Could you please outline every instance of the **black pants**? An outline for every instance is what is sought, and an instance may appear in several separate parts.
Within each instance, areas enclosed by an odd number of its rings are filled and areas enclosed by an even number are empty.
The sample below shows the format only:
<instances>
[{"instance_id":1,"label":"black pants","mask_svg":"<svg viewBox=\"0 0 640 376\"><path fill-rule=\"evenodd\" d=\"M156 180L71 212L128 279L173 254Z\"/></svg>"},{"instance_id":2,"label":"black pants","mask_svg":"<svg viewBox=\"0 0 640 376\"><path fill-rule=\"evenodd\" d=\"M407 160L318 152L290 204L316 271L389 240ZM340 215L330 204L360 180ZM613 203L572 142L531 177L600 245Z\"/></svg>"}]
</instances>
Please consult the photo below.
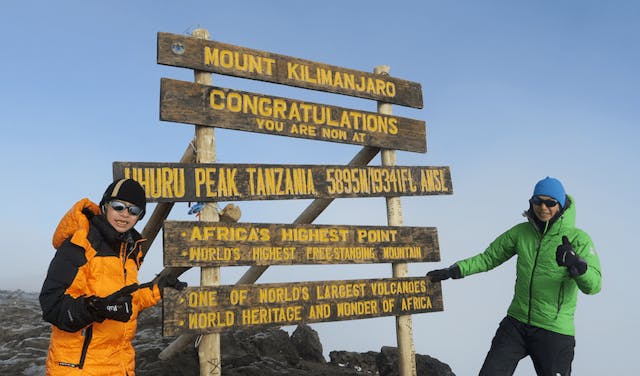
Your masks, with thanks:
<instances>
[{"instance_id":1,"label":"black pants","mask_svg":"<svg viewBox=\"0 0 640 376\"><path fill-rule=\"evenodd\" d=\"M491 347L478 376L502 376L513 375L519 361L528 355L532 360L538 376L569 376L571 372L571 365L574 355L575 337L560 334L519 322L507 315L501 322L492 341Z\"/></svg>"}]
</instances>

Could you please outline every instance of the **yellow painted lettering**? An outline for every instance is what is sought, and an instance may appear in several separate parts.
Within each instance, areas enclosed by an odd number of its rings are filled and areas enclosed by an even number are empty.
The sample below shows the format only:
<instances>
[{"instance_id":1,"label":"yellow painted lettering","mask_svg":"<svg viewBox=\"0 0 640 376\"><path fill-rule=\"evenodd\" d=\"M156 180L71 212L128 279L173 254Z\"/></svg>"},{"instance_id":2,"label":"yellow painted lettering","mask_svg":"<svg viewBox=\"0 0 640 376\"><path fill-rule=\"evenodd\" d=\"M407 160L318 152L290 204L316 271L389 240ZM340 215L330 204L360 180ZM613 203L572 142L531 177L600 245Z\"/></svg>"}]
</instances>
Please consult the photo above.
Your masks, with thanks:
<instances>
[{"instance_id":1,"label":"yellow painted lettering","mask_svg":"<svg viewBox=\"0 0 640 376\"><path fill-rule=\"evenodd\" d=\"M217 306L217 291L213 290L198 290L196 291L192 291L188 293L188 307L213 307Z\"/></svg>"},{"instance_id":2,"label":"yellow painted lettering","mask_svg":"<svg viewBox=\"0 0 640 376\"><path fill-rule=\"evenodd\" d=\"M215 110L224 110L225 108L225 98L226 96L223 90L217 89L212 89L209 94L209 97L210 107Z\"/></svg>"},{"instance_id":3,"label":"yellow painted lettering","mask_svg":"<svg viewBox=\"0 0 640 376\"><path fill-rule=\"evenodd\" d=\"M300 78L298 74L298 70L299 64L293 63L291 62L287 62L287 78L290 79L298 81L300 80Z\"/></svg>"}]
</instances>

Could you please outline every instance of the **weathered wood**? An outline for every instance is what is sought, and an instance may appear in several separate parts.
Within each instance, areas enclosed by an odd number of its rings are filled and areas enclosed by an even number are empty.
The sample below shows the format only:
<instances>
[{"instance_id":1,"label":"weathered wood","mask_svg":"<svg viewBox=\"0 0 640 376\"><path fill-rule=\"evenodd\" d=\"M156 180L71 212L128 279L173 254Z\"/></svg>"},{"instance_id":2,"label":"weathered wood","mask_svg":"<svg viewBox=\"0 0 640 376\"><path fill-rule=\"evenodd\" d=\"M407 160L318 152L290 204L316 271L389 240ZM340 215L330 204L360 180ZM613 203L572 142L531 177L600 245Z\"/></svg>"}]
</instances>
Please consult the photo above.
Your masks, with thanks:
<instances>
[{"instance_id":1,"label":"weathered wood","mask_svg":"<svg viewBox=\"0 0 640 376\"><path fill-rule=\"evenodd\" d=\"M377 113L284 98L163 78L161 82L160 99L160 120L201 125L275 135L350 144L364 145L416 152L426 152L426 134L425 121Z\"/></svg>"},{"instance_id":2,"label":"weathered wood","mask_svg":"<svg viewBox=\"0 0 640 376\"><path fill-rule=\"evenodd\" d=\"M436 228L425 227L394 227L372 226L322 225L299 225L248 223L235 224L177 221L166 221L163 228L164 240L164 266L220 266L255 265L331 264L385 263L392 262L431 262L440 260Z\"/></svg>"},{"instance_id":3,"label":"weathered wood","mask_svg":"<svg viewBox=\"0 0 640 376\"><path fill-rule=\"evenodd\" d=\"M166 290L163 302L163 335L169 336L185 333L210 333L236 328L292 325L302 323L324 322L350 320L396 315L443 311L443 305L440 283L432 283L424 277L402 278L305 282L250 285L233 285L186 288L184 291Z\"/></svg>"},{"instance_id":4,"label":"weathered wood","mask_svg":"<svg viewBox=\"0 0 640 376\"><path fill-rule=\"evenodd\" d=\"M220 222L229 223L233 223L238 222L241 216L241 212L240 208L236 205L232 203L228 204L220 211L219 216Z\"/></svg>"},{"instance_id":5,"label":"weathered wood","mask_svg":"<svg viewBox=\"0 0 640 376\"><path fill-rule=\"evenodd\" d=\"M449 166L395 166L391 167L379 166L354 167L335 165L322 166L310 165L232 164L192 164L141 162L113 162L113 178L132 178L140 183L145 189L148 202L197 202L259 200L358 197L415 196L453 194Z\"/></svg>"},{"instance_id":6,"label":"weathered wood","mask_svg":"<svg viewBox=\"0 0 640 376\"><path fill-rule=\"evenodd\" d=\"M388 76L383 77L367 72L344 68L278 54L236 46L215 41L203 40L186 36L166 33L158 33L157 44L157 63L165 65L188 68L215 73L270 82L376 100L417 108L423 108L422 87L418 83Z\"/></svg>"},{"instance_id":7,"label":"weathered wood","mask_svg":"<svg viewBox=\"0 0 640 376\"><path fill-rule=\"evenodd\" d=\"M399 355L399 372L400 376L416 376L415 354L412 331L412 320L411 315L403 314L396 316L396 333ZM401 226L403 222L401 201L399 196L393 197L386 197L387 219L388 226ZM408 264L405 262L394 262L392 265L392 276L395 278L408 277ZM383 166L395 166L397 161L396 156L396 150L387 150L381 151L381 160ZM392 111L391 104L383 102L378 102L377 107L379 113L391 115ZM374 68L374 73L380 75L388 75L390 66L378 66Z\"/></svg>"},{"instance_id":8,"label":"weathered wood","mask_svg":"<svg viewBox=\"0 0 640 376\"><path fill-rule=\"evenodd\" d=\"M321 199L314 199L295 220L293 224L302 224L311 223L333 202L334 198L325 198ZM182 334L159 354L159 358L163 360L169 359L184 349L188 344L193 342L197 334ZM379 148L365 146L354 156L348 164L350 166L363 166L368 164L379 152ZM268 266L251 266L241 277L236 284L250 284L255 283L268 268ZM180 268L176 267L172 268L164 268L160 275L167 275L178 276L188 269L187 267Z\"/></svg>"},{"instance_id":9,"label":"weathered wood","mask_svg":"<svg viewBox=\"0 0 640 376\"><path fill-rule=\"evenodd\" d=\"M201 375L221 376L221 359L220 338L218 333L202 336L198 348L199 362ZM196 163L204 163L211 163L216 161L216 148L214 128L196 125L195 132ZM215 286L219 285L220 279L220 272L218 267L209 267L205 268L201 268L200 279L201 286ZM199 213L200 220L207 221L219 221L217 202L207 202ZM203 71L194 70L194 77L195 81L200 84L210 85L212 82L211 74ZM196 29L193 33L196 40L209 40L209 32L205 29ZM191 123L199 124L196 121Z\"/></svg>"}]
</instances>

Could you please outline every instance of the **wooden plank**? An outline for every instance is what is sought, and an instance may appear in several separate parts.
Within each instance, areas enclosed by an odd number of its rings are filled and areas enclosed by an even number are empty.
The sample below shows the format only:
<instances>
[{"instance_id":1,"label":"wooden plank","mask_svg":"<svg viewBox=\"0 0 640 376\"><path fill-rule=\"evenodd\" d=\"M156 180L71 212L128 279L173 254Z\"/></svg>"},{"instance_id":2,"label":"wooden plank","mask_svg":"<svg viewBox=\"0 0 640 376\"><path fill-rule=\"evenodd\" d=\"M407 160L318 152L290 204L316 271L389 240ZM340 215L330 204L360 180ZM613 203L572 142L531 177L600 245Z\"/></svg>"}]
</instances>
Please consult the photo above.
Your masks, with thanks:
<instances>
[{"instance_id":1,"label":"wooden plank","mask_svg":"<svg viewBox=\"0 0 640 376\"><path fill-rule=\"evenodd\" d=\"M211 202L226 201L360 197L411 196L453 194L450 171L448 166L424 166L418 167L388 166L371 166L355 167L336 165L321 166L309 165L239 164L194 164L139 162L113 162L113 178L131 178L139 182L145 189L148 202Z\"/></svg>"},{"instance_id":2,"label":"wooden plank","mask_svg":"<svg viewBox=\"0 0 640 376\"><path fill-rule=\"evenodd\" d=\"M236 328L260 327L292 325L300 323L329 322L442 311L443 303L440 283L432 283L424 277L400 278L261 284L190 287L182 291L171 289L165 289L163 303L163 335L170 336L186 333L190 334L216 332Z\"/></svg>"},{"instance_id":3,"label":"wooden plank","mask_svg":"<svg viewBox=\"0 0 640 376\"><path fill-rule=\"evenodd\" d=\"M186 266L279 265L306 264L346 264L408 262L429 262L440 261L439 248L436 229L431 227L406 227L330 225L303 225L248 223L229 223L190 221L165 221L163 229L164 239L164 266L180 267Z\"/></svg>"},{"instance_id":4,"label":"wooden plank","mask_svg":"<svg viewBox=\"0 0 640 376\"><path fill-rule=\"evenodd\" d=\"M159 32L157 40L157 64L180 67L245 78L364 98L417 108L424 107L421 84L389 76L380 76L367 72L344 68L278 54L207 40L203 40L186 36Z\"/></svg>"},{"instance_id":5,"label":"wooden plank","mask_svg":"<svg viewBox=\"0 0 640 376\"><path fill-rule=\"evenodd\" d=\"M424 121L389 115L278 97L163 78L161 82L160 97L160 120L201 125L252 132L341 143L373 146L384 148L417 152L426 152L426 133Z\"/></svg>"}]
</instances>

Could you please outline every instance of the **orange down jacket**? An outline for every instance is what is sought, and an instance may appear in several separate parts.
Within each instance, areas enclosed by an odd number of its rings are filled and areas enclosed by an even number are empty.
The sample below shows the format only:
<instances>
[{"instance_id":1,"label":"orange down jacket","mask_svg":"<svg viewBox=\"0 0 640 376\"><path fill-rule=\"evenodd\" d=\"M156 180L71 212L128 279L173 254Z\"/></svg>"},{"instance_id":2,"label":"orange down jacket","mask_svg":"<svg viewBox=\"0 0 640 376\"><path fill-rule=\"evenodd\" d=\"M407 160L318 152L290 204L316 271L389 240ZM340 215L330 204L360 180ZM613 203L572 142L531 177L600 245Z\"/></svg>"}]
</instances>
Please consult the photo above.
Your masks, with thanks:
<instances>
[{"instance_id":1,"label":"orange down jacket","mask_svg":"<svg viewBox=\"0 0 640 376\"><path fill-rule=\"evenodd\" d=\"M111 227L97 205L86 198L76 203L62 218L53 235L53 245L57 250L52 260L39 297L44 320L53 324L46 366L46 374L51 376L96 375L135 375L135 353L131 342L135 334L138 314L141 310L154 305L160 300L160 293L157 286L139 289L132 294L132 316L128 322L121 322L108 319L98 323L93 313L87 310L85 299L92 296L105 297L124 287L138 282L137 275L143 259L141 244L144 240L136 230L132 229L127 234L120 234Z\"/></svg>"}]
</instances>

